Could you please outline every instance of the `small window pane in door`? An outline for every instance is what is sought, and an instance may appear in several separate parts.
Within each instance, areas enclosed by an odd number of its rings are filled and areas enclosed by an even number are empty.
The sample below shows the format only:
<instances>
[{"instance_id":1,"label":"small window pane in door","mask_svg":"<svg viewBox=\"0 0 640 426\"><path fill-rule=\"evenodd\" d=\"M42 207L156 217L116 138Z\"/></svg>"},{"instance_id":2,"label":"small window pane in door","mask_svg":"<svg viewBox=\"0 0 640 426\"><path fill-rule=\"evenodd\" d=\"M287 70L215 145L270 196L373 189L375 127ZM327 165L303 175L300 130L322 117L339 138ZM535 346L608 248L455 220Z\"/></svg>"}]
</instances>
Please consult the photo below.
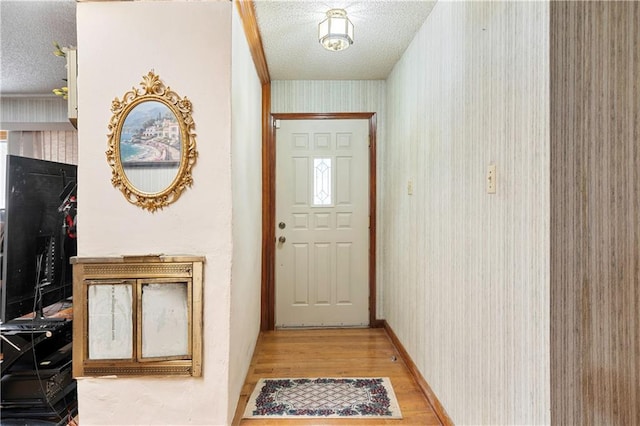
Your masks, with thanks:
<instances>
[{"instance_id":1,"label":"small window pane in door","mask_svg":"<svg viewBox=\"0 0 640 426\"><path fill-rule=\"evenodd\" d=\"M318 206L328 206L332 205L332 162L331 158L314 158L314 180L313 178L314 188L313 195L314 193L313 205Z\"/></svg>"}]
</instances>

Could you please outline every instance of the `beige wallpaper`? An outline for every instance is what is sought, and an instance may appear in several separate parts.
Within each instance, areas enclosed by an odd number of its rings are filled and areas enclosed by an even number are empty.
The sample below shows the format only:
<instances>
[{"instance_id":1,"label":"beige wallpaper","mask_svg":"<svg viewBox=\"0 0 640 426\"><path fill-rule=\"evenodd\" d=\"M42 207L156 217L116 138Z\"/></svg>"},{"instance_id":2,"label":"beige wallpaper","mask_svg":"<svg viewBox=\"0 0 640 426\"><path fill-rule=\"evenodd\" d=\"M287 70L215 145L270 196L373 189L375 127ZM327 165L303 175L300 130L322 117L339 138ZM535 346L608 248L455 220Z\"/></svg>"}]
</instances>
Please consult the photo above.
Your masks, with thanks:
<instances>
[{"instance_id":1,"label":"beige wallpaper","mask_svg":"<svg viewBox=\"0 0 640 426\"><path fill-rule=\"evenodd\" d=\"M551 73L552 77L551 114L552 155L551 190L552 209L551 232L551 300L552 420L557 425L640 425L640 206L640 31L640 2L551 2Z\"/></svg>"},{"instance_id":2,"label":"beige wallpaper","mask_svg":"<svg viewBox=\"0 0 640 426\"><path fill-rule=\"evenodd\" d=\"M543 2L439 2L387 81L385 148L381 161L383 185L381 240L382 281L384 285L384 315L456 424L546 424L550 423L549 364L549 5ZM497 194L486 193L486 170L491 163L497 168Z\"/></svg>"},{"instance_id":3,"label":"beige wallpaper","mask_svg":"<svg viewBox=\"0 0 640 426\"><path fill-rule=\"evenodd\" d=\"M67 109L67 101L55 96L31 98L29 97L9 97L5 96L0 101L0 122L2 122L1 128L9 128L12 123L64 123L68 126ZM10 130L19 130L12 127ZM4 124L10 125L8 127Z\"/></svg>"},{"instance_id":4,"label":"beige wallpaper","mask_svg":"<svg viewBox=\"0 0 640 426\"><path fill-rule=\"evenodd\" d=\"M78 146L77 135L77 131L42 131L42 150L43 154L42 158L47 160L68 163L77 164Z\"/></svg>"},{"instance_id":5,"label":"beige wallpaper","mask_svg":"<svg viewBox=\"0 0 640 426\"><path fill-rule=\"evenodd\" d=\"M77 164L78 154L78 140L76 131L12 131L8 133L9 154L41 159L51 161L73 164Z\"/></svg>"}]
</instances>

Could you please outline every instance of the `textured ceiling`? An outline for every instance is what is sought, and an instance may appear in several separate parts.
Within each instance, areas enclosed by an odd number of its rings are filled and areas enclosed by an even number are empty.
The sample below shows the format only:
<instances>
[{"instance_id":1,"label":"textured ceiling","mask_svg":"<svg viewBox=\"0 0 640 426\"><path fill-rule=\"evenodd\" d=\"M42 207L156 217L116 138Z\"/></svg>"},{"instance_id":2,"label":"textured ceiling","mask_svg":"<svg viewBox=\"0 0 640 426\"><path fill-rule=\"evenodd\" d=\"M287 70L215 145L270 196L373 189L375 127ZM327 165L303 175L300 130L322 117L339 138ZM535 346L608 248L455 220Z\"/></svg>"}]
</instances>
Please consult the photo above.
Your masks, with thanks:
<instances>
[{"instance_id":1,"label":"textured ceiling","mask_svg":"<svg viewBox=\"0 0 640 426\"><path fill-rule=\"evenodd\" d=\"M76 46L76 0L37 1L19 0L0 0L0 92L4 95L52 95L52 89L64 86L66 75L66 62L63 58L53 55L54 47L52 43L56 40L62 46Z\"/></svg>"},{"instance_id":2,"label":"textured ceiling","mask_svg":"<svg viewBox=\"0 0 640 426\"><path fill-rule=\"evenodd\" d=\"M362 1L340 0L310 1L304 0L256 0L256 13L271 78L275 80L306 80L385 79L405 50L433 8L435 1L428 0L374 0ZM326 17L326 11L333 8L341 8L347 10L347 15L354 25L354 44L344 51L332 52L325 50L318 41L318 23Z\"/></svg>"},{"instance_id":3,"label":"textured ceiling","mask_svg":"<svg viewBox=\"0 0 640 426\"><path fill-rule=\"evenodd\" d=\"M271 77L273 80L304 79L308 80L385 79L433 8L434 0L376 0L362 1L340 0L255 0L256 13ZM0 0L0 94L22 96L52 95L52 89L63 86L66 75L64 59L53 55L53 42L57 41L62 46L77 46L75 0ZM344 8L354 25L354 44L343 52L330 52L322 48L317 39L317 26L330 8Z\"/></svg>"}]
</instances>

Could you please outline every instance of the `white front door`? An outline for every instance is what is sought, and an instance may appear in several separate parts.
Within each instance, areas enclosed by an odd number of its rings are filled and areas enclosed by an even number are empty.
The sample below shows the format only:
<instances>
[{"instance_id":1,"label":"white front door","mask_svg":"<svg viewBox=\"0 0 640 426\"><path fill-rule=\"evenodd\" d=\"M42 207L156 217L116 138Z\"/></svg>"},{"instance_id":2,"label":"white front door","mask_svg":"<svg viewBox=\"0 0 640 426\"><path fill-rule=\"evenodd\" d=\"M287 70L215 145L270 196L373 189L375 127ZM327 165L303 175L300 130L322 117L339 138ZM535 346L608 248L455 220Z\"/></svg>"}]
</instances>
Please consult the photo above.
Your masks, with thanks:
<instances>
[{"instance_id":1,"label":"white front door","mask_svg":"<svg viewBox=\"0 0 640 426\"><path fill-rule=\"evenodd\" d=\"M369 145L368 120L337 119L333 120L280 120L280 127L276 132L276 264L275 278L276 298L275 318L276 327L332 326L363 326L369 323L369 285L368 281L369 261Z\"/></svg>"}]
</instances>

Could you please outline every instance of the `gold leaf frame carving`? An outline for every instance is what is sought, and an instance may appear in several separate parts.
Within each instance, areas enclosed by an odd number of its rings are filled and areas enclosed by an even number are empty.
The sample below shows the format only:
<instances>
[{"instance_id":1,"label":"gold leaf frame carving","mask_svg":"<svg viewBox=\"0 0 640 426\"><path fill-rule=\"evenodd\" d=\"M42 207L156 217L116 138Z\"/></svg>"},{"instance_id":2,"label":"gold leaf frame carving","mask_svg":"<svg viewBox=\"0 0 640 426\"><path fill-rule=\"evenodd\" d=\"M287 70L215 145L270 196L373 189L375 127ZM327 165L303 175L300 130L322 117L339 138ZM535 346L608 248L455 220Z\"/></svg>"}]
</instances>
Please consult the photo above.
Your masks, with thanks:
<instances>
[{"instance_id":1,"label":"gold leaf frame carving","mask_svg":"<svg viewBox=\"0 0 640 426\"><path fill-rule=\"evenodd\" d=\"M159 76L151 70L141 81L139 89L133 88L125 93L120 101L117 97L112 101L111 108L112 116L108 126L108 148L106 152L107 161L112 170L112 176L111 181L114 187L121 190L127 201L151 212L161 209L177 200L185 189L193 184L191 170L197 159L195 124L191 115L192 111L192 102L186 97L181 97L162 82ZM137 188L129 179L125 173L121 158L120 144L124 122L131 111L142 103L150 101L160 102L174 114L177 120L181 139L181 147L179 167L174 179L167 187L157 192L145 192Z\"/></svg>"}]
</instances>

